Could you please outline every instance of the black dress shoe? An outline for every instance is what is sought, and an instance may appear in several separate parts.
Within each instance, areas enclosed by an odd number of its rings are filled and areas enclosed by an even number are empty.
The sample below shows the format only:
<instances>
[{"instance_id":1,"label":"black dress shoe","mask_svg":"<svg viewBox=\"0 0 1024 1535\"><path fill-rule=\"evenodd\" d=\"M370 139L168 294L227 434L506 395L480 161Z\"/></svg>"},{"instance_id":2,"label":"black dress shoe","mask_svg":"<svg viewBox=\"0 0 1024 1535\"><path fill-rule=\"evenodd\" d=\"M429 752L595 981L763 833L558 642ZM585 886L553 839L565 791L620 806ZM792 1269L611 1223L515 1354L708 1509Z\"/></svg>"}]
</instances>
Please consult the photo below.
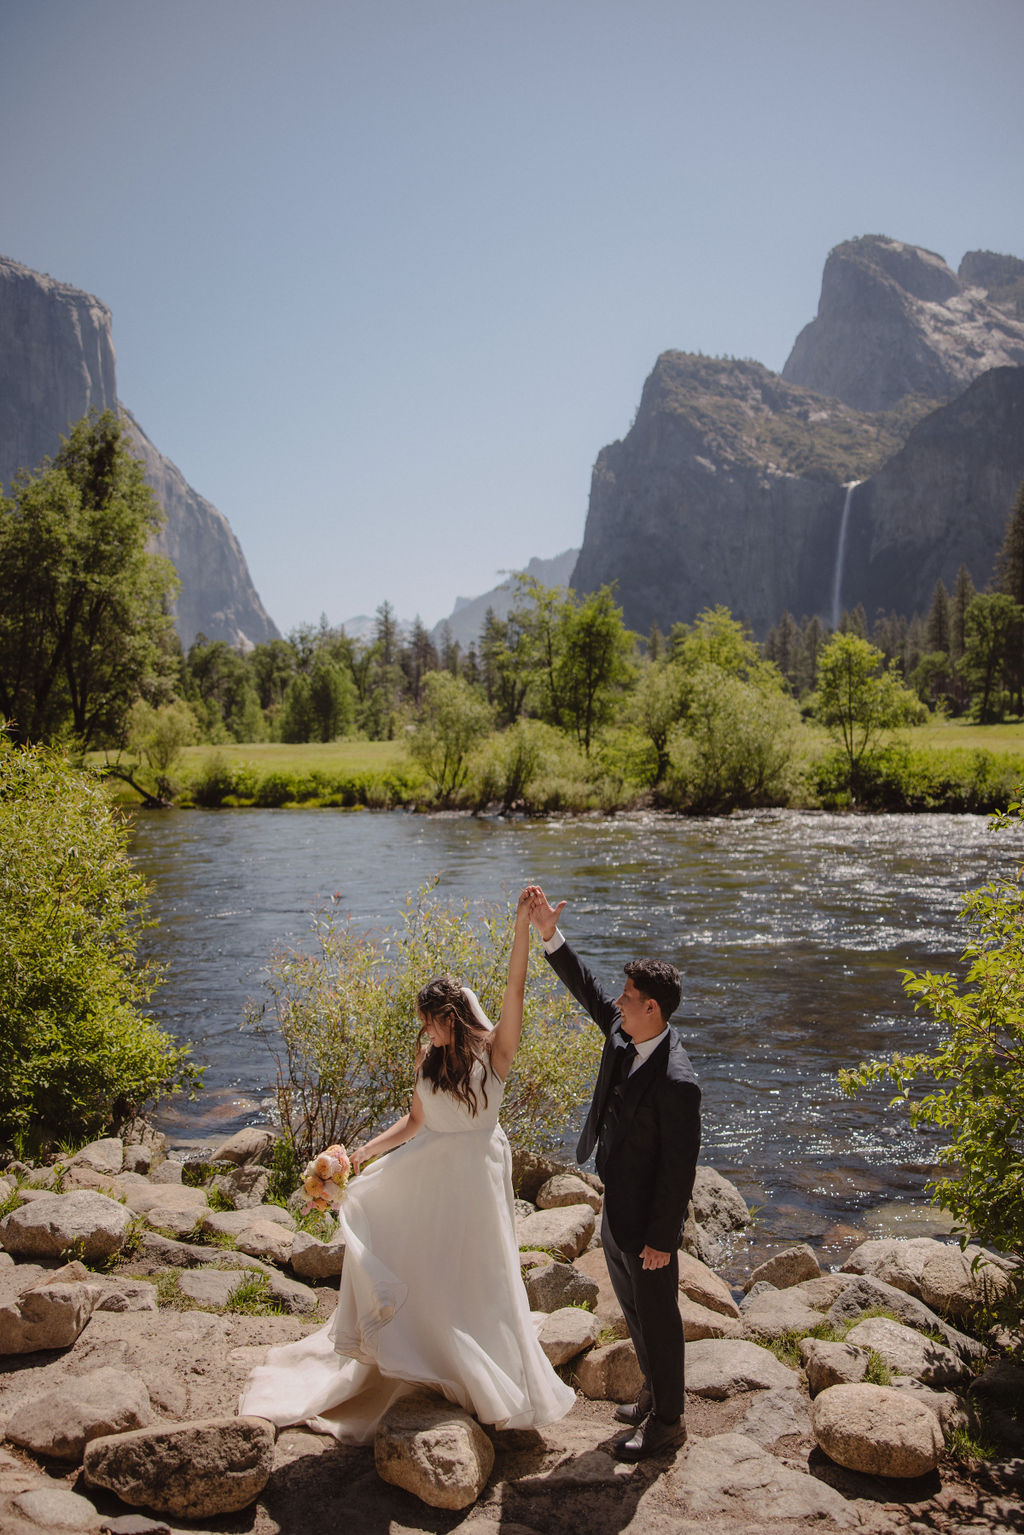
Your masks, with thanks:
<instances>
[{"instance_id":1,"label":"black dress shoe","mask_svg":"<svg viewBox=\"0 0 1024 1535\"><path fill-rule=\"evenodd\" d=\"M688 1434L682 1417L671 1423L665 1423L651 1414L632 1434L615 1441L614 1452L616 1458L628 1462L634 1462L670 1452L681 1446L686 1440Z\"/></svg>"},{"instance_id":2,"label":"black dress shoe","mask_svg":"<svg viewBox=\"0 0 1024 1535\"><path fill-rule=\"evenodd\" d=\"M636 1402L615 1407L614 1416L618 1421L635 1426L641 1424L651 1411L653 1404L652 1394L648 1388L643 1387Z\"/></svg>"}]
</instances>

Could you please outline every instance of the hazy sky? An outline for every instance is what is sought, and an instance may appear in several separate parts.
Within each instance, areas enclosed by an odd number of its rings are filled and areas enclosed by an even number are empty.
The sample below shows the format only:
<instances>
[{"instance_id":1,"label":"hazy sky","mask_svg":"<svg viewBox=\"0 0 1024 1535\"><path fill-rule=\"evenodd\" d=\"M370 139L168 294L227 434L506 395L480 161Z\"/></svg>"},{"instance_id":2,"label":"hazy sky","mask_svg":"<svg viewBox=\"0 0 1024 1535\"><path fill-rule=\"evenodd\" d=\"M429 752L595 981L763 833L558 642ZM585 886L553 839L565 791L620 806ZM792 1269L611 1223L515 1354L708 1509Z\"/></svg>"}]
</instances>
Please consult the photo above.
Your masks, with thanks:
<instances>
[{"instance_id":1,"label":"hazy sky","mask_svg":"<svg viewBox=\"0 0 1024 1535\"><path fill-rule=\"evenodd\" d=\"M838 241L879 232L939 251L954 267L969 248L1024 255L1024 119L1020 106L1024 0L162 0L0 0L0 252L97 295L113 309L120 395L157 445L233 524L266 607L282 629L324 613L335 623L391 600L401 616L433 622L513 568L582 541L592 463L601 447L628 431L646 374L665 348L753 357L778 370L816 307L823 260Z\"/></svg>"}]
</instances>

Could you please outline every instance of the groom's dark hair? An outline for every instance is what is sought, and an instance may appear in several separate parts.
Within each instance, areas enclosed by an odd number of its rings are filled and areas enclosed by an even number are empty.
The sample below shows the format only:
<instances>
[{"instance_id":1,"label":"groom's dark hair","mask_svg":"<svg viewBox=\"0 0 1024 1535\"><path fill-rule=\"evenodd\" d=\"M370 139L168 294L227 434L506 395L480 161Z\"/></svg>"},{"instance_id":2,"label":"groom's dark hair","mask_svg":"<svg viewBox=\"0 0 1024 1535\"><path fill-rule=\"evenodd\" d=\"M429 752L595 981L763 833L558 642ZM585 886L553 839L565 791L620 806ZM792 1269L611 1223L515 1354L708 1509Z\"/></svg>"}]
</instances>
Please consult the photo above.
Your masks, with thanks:
<instances>
[{"instance_id":1,"label":"groom's dark hair","mask_svg":"<svg viewBox=\"0 0 1024 1535\"><path fill-rule=\"evenodd\" d=\"M680 971L668 962L652 959L636 959L625 963L624 974L633 980L636 990L656 1002L666 1023L679 1005L682 992Z\"/></svg>"}]
</instances>

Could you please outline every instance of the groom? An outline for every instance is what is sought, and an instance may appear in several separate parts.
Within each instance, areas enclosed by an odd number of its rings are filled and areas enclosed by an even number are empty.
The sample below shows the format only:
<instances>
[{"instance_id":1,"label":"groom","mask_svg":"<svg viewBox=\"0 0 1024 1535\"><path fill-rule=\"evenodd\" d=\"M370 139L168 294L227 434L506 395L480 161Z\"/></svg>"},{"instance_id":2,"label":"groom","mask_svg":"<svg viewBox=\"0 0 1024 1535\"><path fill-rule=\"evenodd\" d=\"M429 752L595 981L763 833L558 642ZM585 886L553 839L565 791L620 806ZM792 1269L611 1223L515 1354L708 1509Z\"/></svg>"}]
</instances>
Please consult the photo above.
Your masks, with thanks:
<instances>
[{"instance_id":1,"label":"groom","mask_svg":"<svg viewBox=\"0 0 1024 1535\"><path fill-rule=\"evenodd\" d=\"M678 1246L695 1175L700 1139L700 1091L687 1053L667 1025L681 998L680 974L673 965L657 960L632 960L624 966L626 981L619 999L613 1001L567 943L557 926L565 901L553 908L540 887L532 886L530 913L552 968L606 1036L595 1090L577 1149L577 1160L584 1164L596 1147L596 1167L605 1187L601 1237L610 1277L646 1380L637 1403L616 1410L617 1418L635 1427L615 1444L616 1457L632 1462L671 1450L685 1441L684 1338L678 1303Z\"/></svg>"}]
</instances>

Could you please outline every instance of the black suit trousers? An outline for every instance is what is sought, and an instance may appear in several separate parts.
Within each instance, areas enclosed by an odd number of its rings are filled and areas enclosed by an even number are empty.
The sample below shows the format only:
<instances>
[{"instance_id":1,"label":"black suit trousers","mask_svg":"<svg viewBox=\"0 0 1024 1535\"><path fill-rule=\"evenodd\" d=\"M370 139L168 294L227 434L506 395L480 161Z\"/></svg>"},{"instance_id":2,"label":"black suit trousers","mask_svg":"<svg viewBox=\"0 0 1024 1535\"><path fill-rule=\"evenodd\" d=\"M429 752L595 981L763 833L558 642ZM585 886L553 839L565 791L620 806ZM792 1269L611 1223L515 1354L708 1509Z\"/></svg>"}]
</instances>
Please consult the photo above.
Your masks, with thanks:
<instances>
[{"instance_id":1,"label":"black suit trousers","mask_svg":"<svg viewBox=\"0 0 1024 1535\"><path fill-rule=\"evenodd\" d=\"M660 1269L644 1270L640 1253L625 1252L615 1243L606 1214L602 1218L601 1237L610 1280L624 1315L639 1363L652 1395L654 1416L672 1423L685 1412L684 1368L684 1335L678 1300L678 1253L673 1249L669 1262Z\"/></svg>"}]
</instances>

